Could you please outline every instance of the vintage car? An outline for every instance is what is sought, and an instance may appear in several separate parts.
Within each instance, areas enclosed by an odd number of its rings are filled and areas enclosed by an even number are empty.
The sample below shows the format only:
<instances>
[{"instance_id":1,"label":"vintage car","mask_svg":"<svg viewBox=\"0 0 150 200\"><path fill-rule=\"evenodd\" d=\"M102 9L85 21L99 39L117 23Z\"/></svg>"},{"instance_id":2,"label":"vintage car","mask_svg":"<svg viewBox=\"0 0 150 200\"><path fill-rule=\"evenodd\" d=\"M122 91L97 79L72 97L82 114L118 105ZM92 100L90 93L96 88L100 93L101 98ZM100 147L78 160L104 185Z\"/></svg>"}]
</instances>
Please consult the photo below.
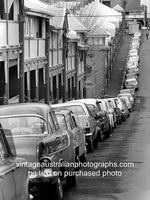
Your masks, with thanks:
<instances>
[{"instance_id":1,"label":"vintage car","mask_svg":"<svg viewBox=\"0 0 150 200\"><path fill-rule=\"evenodd\" d=\"M123 93L130 93L134 99L134 102L136 98L136 94L135 89L124 89L120 90L121 95Z\"/></svg>"},{"instance_id":2,"label":"vintage car","mask_svg":"<svg viewBox=\"0 0 150 200\"><path fill-rule=\"evenodd\" d=\"M69 134L73 134L76 144L76 161L86 162L86 146L85 135L85 131L84 129L80 127L79 119L77 115L76 115L70 110L63 110L57 111L57 108L55 112L58 120L59 125L60 125L61 130L68 130Z\"/></svg>"},{"instance_id":3,"label":"vintage car","mask_svg":"<svg viewBox=\"0 0 150 200\"><path fill-rule=\"evenodd\" d=\"M125 82L125 88L128 89L133 89L138 90L138 83L136 79L134 78L129 78L131 79L126 79Z\"/></svg>"},{"instance_id":4,"label":"vintage car","mask_svg":"<svg viewBox=\"0 0 150 200\"><path fill-rule=\"evenodd\" d=\"M128 118L126 117L129 117L129 112L127 110L129 109L126 109L126 107L122 101L119 97L115 97L114 100L118 108L120 108L121 112L121 117L122 121L124 121Z\"/></svg>"},{"instance_id":5,"label":"vintage car","mask_svg":"<svg viewBox=\"0 0 150 200\"><path fill-rule=\"evenodd\" d=\"M97 122L100 128L100 130L102 130L102 133L100 132L98 135L100 141L103 141L104 136L107 137L109 137L112 132L112 130L110 124L108 113L104 110L102 110L101 106L98 101L99 100L92 98L94 99L90 98L85 98L87 99L78 99L70 102L81 102L85 103L93 116Z\"/></svg>"},{"instance_id":6,"label":"vintage car","mask_svg":"<svg viewBox=\"0 0 150 200\"><path fill-rule=\"evenodd\" d=\"M121 115L121 111L116 102L114 99L115 98L111 98L107 99L108 101L109 102L110 102L114 110L115 115L117 123L117 125L120 125L122 122Z\"/></svg>"},{"instance_id":7,"label":"vintage car","mask_svg":"<svg viewBox=\"0 0 150 200\"><path fill-rule=\"evenodd\" d=\"M115 119L113 111L114 110L110 108L107 101L105 100L107 99L97 99L97 102L101 108L103 110L107 112L109 118L111 131L112 132L115 126Z\"/></svg>"},{"instance_id":8,"label":"vintage car","mask_svg":"<svg viewBox=\"0 0 150 200\"><path fill-rule=\"evenodd\" d=\"M79 102L73 102L69 101L71 102L67 102L59 104L55 104L51 105L52 107L57 108L61 108L66 109L66 108L70 110L79 117L80 123L82 124L82 128L86 129L85 130L87 151L91 153L93 152L93 148L97 146L98 140L98 131L99 131L96 120L94 118L91 114L88 108L85 103Z\"/></svg>"},{"instance_id":9,"label":"vintage car","mask_svg":"<svg viewBox=\"0 0 150 200\"><path fill-rule=\"evenodd\" d=\"M10 130L2 129L1 125L0 132L0 200L29 200L28 187L28 173L27 168L23 165L26 161L26 160L22 158L16 157L16 151L13 139Z\"/></svg>"},{"instance_id":10,"label":"vintage car","mask_svg":"<svg viewBox=\"0 0 150 200\"><path fill-rule=\"evenodd\" d=\"M76 151L75 149L76 145L74 139L69 135L67 131L60 130L56 116L54 110L48 105L40 103L26 103L22 104L18 104L3 106L0 107L0 122L3 128L7 128L11 130L14 141L16 148L16 155L25 158L28 162L29 188L29 193L35 197L41 197L42 199L48 197L52 195L54 199L62 200L63 196L63 188L62 186L63 180L66 180L67 185L75 186L76 182L76 175L74 172L72 176L67 176L65 172L69 171L73 172L76 168L74 166L68 167L64 166L64 162L69 163L74 163L76 157L75 153Z\"/></svg>"}]
</instances>

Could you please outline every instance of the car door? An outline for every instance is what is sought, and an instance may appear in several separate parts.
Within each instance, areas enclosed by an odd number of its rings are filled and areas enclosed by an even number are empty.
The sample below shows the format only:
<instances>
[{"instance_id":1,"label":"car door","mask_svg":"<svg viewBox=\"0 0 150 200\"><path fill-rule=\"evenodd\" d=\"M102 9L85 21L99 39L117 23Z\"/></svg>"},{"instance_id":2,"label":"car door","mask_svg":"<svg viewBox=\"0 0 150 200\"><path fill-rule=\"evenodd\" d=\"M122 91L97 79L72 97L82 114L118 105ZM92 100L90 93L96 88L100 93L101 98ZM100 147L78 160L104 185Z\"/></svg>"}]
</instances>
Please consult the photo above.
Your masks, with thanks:
<instances>
[{"instance_id":1,"label":"car door","mask_svg":"<svg viewBox=\"0 0 150 200\"><path fill-rule=\"evenodd\" d=\"M17 200L27 200L28 198L28 182L27 178L28 176L27 167L25 167L21 166L21 163L22 163L26 162L20 159L16 159L15 161L16 163L20 163L20 167L19 165L18 167L17 164L14 169L13 176L14 174L14 179L15 183L16 191Z\"/></svg>"},{"instance_id":2,"label":"car door","mask_svg":"<svg viewBox=\"0 0 150 200\"><path fill-rule=\"evenodd\" d=\"M78 127L75 119L75 115L74 114L70 114L70 122L71 128L74 133L76 135L77 143L78 147L79 145L79 156L83 154L85 150L85 139L84 141L85 137L85 135L82 130L82 129Z\"/></svg>"},{"instance_id":3,"label":"car door","mask_svg":"<svg viewBox=\"0 0 150 200\"><path fill-rule=\"evenodd\" d=\"M25 165L26 161L24 158L20 158L16 157L16 147L14 141L14 137L13 139L12 133L11 131L7 129L7 130L2 129L3 131L4 137L5 135L4 142L6 143L6 147L8 154L8 155L6 158L6 162L9 163L10 163L9 170L8 170L11 175L12 173L13 179L15 190L14 190L16 194L15 195L15 199L18 200L27 200L29 195L28 192L28 169Z\"/></svg>"},{"instance_id":4,"label":"car door","mask_svg":"<svg viewBox=\"0 0 150 200\"><path fill-rule=\"evenodd\" d=\"M49 148L52 148L57 157L58 162L59 161L74 162L75 159L74 152L75 141L71 132L70 130L70 134L67 130L67 127L65 117L63 114L59 115L60 119L58 124L58 121L55 114L54 113L50 113L50 120L53 121L55 120L55 124L57 124L57 133L53 134L52 133L53 140L53 144L50 139L48 144ZM50 153L52 153L51 151Z\"/></svg>"},{"instance_id":5,"label":"car door","mask_svg":"<svg viewBox=\"0 0 150 200\"><path fill-rule=\"evenodd\" d=\"M16 166L14 162L10 160L8 150L7 152L7 147L3 138L2 133L2 129L0 129L0 199L3 200L15 200L17 199L16 196L15 182L14 177L14 170Z\"/></svg>"}]
</instances>

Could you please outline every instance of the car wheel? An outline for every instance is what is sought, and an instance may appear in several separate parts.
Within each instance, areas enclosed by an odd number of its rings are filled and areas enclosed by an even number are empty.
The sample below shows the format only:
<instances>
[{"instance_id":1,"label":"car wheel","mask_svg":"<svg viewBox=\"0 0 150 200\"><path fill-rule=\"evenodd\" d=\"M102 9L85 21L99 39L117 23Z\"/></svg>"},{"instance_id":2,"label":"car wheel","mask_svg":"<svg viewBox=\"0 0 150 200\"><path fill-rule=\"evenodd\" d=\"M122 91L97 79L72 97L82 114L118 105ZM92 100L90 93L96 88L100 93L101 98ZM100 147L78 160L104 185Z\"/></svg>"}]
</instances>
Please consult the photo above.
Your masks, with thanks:
<instances>
[{"instance_id":1,"label":"car wheel","mask_svg":"<svg viewBox=\"0 0 150 200\"><path fill-rule=\"evenodd\" d=\"M121 126L122 122L121 117L119 120L119 123Z\"/></svg>"},{"instance_id":2,"label":"car wheel","mask_svg":"<svg viewBox=\"0 0 150 200\"><path fill-rule=\"evenodd\" d=\"M52 195L54 200L62 200L63 198L63 188L61 179L60 179L58 176L57 181L53 186L53 195Z\"/></svg>"},{"instance_id":3,"label":"car wheel","mask_svg":"<svg viewBox=\"0 0 150 200\"><path fill-rule=\"evenodd\" d=\"M79 155L76 155L75 160L76 163L78 163L78 167L75 168L75 171L78 171L79 170L79 166L80 160Z\"/></svg>"},{"instance_id":4,"label":"car wheel","mask_svg":"<svg viewBox=\"0 0 150 200\"><path fill-rule=\"evenodd\" d=\"M103 132L102 130L99 130L97 138L98 142L103 142L104 141L104 137Z\"/></svg>"},{"instance_id":5,"label":"car wheel","mask_svg":"<svg viewBox=\"0 0 150 200\"><path fill-rule=\"evenodd\" d=\"M109 138L112 133L112 128L113 127L109 126L109 129L106 133L105 137L108 138Z\"/></svg>"},{"instance_id":6,"label":"car wheel","mask_svg":"<svg viewBox=\"0 0 150 200\"><path fill-rule=\"evenodd\" d=\"M66 185L69 187L75 187L76 185L76 176L75 171L70 172L73 173L71 176L67 176L66 179Z\"/></svg>"},{"instance_id":7,"label":"car wheel","mask_svg":"<svg viewBox=\"0 0 150 200\"><path fill-rule=\"evenodd\" d=\"M98 144L98 142L97 138L96 138L93 143L94 148L97 148Z\"/></svg>"},{"instance_id":8,"label":"car wheel","mask_svg":"<svg viewBox=\"0 0 150 200\"><path fill-rule=\"evenodd\" d=\"M117 122L115 122L114 127L117 128Z\"/></svg>"},{"instance_id":9,"label":"car wheel","mask_svg":"<svg viewBox=\"0 0 150 200\"><path fill-rule=\"evenodd\" d=\"M91 139L88 143L87 149L88 153L92 153L93 151L93 139Z\"/></svg>"},{"instance_id":10,"label":"car wheel","mask_svg":"<svg viewBox=\"0 0 150 200\"><path fill-rule=\"evenodd\" d=\"M86 151L80 158L80 162L82 163L87 162L86 153Z\"/></svg>"}]
</instances>

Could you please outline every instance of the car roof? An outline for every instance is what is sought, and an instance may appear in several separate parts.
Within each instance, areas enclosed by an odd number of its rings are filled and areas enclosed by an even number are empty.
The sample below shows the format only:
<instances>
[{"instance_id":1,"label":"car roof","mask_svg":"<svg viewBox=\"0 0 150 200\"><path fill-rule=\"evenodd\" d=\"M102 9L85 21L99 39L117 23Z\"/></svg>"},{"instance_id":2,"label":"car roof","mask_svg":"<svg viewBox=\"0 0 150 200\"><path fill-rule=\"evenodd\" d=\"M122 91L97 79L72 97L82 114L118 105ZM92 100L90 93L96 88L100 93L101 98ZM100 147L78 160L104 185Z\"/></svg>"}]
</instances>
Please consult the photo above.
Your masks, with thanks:
<instances>
[{"instance_id":1,"label":"car roof","mask_svg":"<svg viewBox=\"0 0 150 200\"><path fill-rule=\"evenodd\" d=\"M124 81L130 81L128 82L132 81L136 81L136 78L129 78Z\"/></svg>"},{"instance_id":2,"label":"car roof","mask_svg":"<svg viewBox=\"0 0 150 200\"><path fill-rule=\"evenodd\" d=\"M76 105L85 106L85 103L81 102L80 102L68 101L70 102L66 102L57 104L52 104L51 107L55 108L56 107L60 107L67 106Z\"/></svg>"},{"instance_id":3,"label":"car roof","mask_svg":"<svg viewBox=\"0 0 150 200\"><path fill-rule=\"evenodd\" d=\"M117 95L119 96L117 97L122 96L128 96L126 95L131 96L131 94L129 93L122 93Z\"/></svg>"},{"instance_id":4,"label":"car roof","mask_svg":"<svg viewBox=\"0 0 150 200\"><path fill-rule=\"evenodd\" d=\"M8 116L12 115L10 116L19 115L39 115L44 118L45 118L47 117L47 113L49 109L53 109L51 107L46 104L40 103L20 103L18 104L12 104L0 106L0 117L4 116Z\"/></svg>"},{"instance_id":5,"label":"car roof","mask_svg":"<svg viewBox=\"0 0 150 200\"><path fill-rule=\"evenodd\" d=\"M88 98L84 99L79 99L71 101L69 102L82 102L88 104L94 104L98 101L96 99L92 98Z\"/></svg>"}]
</instances>

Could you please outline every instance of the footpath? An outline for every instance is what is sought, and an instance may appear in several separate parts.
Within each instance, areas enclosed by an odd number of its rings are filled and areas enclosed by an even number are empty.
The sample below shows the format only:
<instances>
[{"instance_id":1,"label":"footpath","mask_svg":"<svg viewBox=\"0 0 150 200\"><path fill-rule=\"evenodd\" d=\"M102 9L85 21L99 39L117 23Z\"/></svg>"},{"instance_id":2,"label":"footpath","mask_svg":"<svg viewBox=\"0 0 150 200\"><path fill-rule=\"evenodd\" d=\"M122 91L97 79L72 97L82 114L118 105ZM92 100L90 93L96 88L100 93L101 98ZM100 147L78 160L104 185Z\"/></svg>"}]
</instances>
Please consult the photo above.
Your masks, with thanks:
<instances>
[{"instance_id":1,"label":"footpath","mask_svg":"<svg viewBox=\"0 0 150 200\"><path fill-rule=\"evenodd\" d=\"M129 48L130 40L131 40L131 36L127 34L125 34L124 37L123 42L120 48L116 61L113 66L112 73L109 83L108 87L107 87L105 95L108 95L114 97L118 95L121 88L122 83L123 79L124 71L126 64L127 57Z\"/></svg>"}]
</instances>

